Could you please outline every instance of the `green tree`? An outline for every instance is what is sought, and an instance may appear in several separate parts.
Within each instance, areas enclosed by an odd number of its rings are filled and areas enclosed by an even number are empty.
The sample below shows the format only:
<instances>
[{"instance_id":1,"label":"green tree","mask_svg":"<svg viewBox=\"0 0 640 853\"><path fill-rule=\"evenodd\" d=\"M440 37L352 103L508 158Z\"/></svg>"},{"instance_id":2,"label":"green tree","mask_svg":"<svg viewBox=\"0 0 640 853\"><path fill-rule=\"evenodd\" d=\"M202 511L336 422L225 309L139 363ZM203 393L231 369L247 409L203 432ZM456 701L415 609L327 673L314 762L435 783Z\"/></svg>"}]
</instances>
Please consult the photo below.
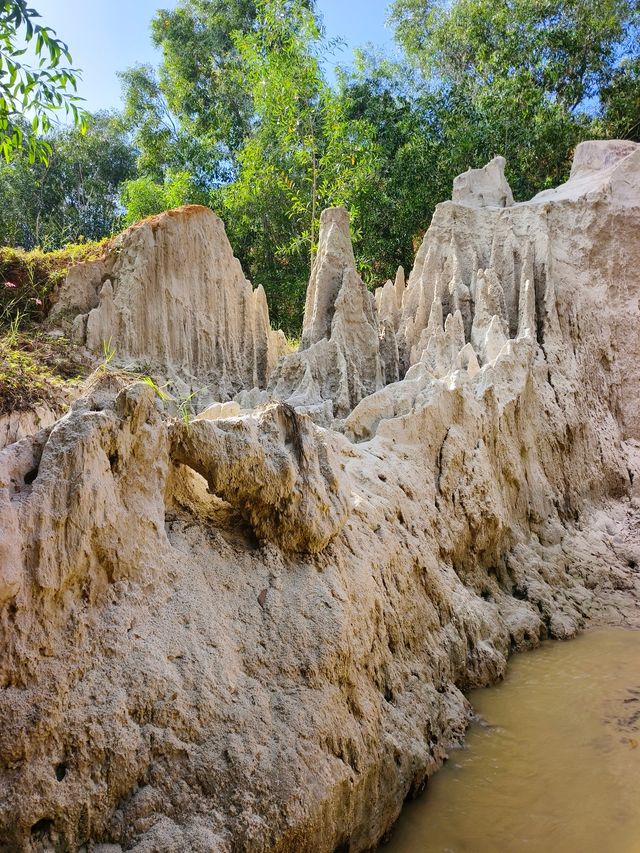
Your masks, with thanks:
<instances>
[{"instance_id":1,"label":"green tree","mask_svg":"<svg viewBox=\"0 0 640 853\"><path fill-rule=\"evenodd\" d=\"M133 67L120 74L125 100L122 118L123 123L132 133L138 153L138 163L140 172L156 181L162 181L166 169L175 165L174 161L180 152L180 137L177 121L172 114L164 96L156 73L152 66L147 64Z\"/></svg>"},{"instance_id":2,"label":"green tree","mask_svg":"<svg viewBox=\"0 0 640 853\"><path fill-rule=\"evenodd\" d=\"M159 83L172 113L179 117L183 129L198 139L205 140L222 157L233 159L249 130L253 111L250 92L245 84L241 59L234 33L251 33L256 23L257 10L255 0L180 0L174 10L159 10L152 22L152 37L154 44L162 50L163 59L159 73Z\"/></svg>"},{"instance_id":3,"label":"green tree","mask_svg":"<svg viewBox=\"0 0 640 853\"><path fill-rule=\"evenodd\" d=\"M370 161L372 168L365 181L352 181L347 193L349 207L355 217L356 233L355 250L360 268L367 279L376 284L394 275L398 264L409 268L413 259L416 239L424 232L436 204L450 193L450 177L439 173L439 156L443 145L435 125L438 99L428 92L415 96L416 84L415 74L406 66L388 61L374 54L358 51L354 70L339 72L338 92L347 125L358 123L374 156Z\"/></svg>"},{"instance_id":4,"label":"green tree","mask_svg":"<svg viewBox=\"0 0 640 853\"><path fill-rule=\"evenodd\" d=\"M428 78L459 85L482 87L512 78L528 87L532 85L571 112L584 104L586 99L596 97L613 76L621 58L640 51L638 5L637 0L469 0L455 0L451 3L433 0L393 0L390 19L396 26L397 37L409 56L418 63Z\"/></svg>"},{"instance_id":5,"label":"green tree","mask_svg":"<svg viewBox=\"0 0 640 853\"><path fill-rule=\"evenodd\" d=\"M451 4L433 0L394 0L390 15L399 41L424 78L423 89L438 93L442 103L438 122L443 143L444 172L450 176L470 166L478 166L499 152L507 158L507 173L516 197L521 199L567 178L572 148L581 140L607 133L607 123L595 119L604 106L605 92L610 91L611 112L610 127L614 127L615 80L618 84L618 104L630 105L629 88L633 89L633 77L619 78L622 61L638 53L638 0L490 0L455 0Z\"/></svg>"},{"instance_id":6,"label":"green tree","mask_svg":"<svg viewBox=\"0 0 640 853\"><path fill-rule=\"evenodd\" d=\"M25 146L32 161L38 158L46 161L50 152L49 143L38 135L50 131L52 114L61 110L72 117L76 125L83 127L83 114L78 105L79 99L76 93L78 71L62 63L72 61L67 45L57 37L53 29L33 22L40 17L36 10L28 7L27 0L0 0L0 150L7 161L15 151ZM31 45L37 62L35 67L22 59ZM31 116L29 126L22 120L25 115Z\"/></svg>"},{"instance_id":7,"label":"green tree","mask_svg":"<svg viewBox=\"0 0 640 853\"><path fill-rule=\"evenodd\" d=\"M125 212L122 218L122 225L126 227L146 217L157 214L169 209L192 203L204 203L206 199L194 183L193 179L189 172L183 171L176 172L168 171L163 182L156 181L148 176L143 176L126 181L122 184L120 199Z\"/></svg>"},{"instance_id":8,"label":"green tree","mask_svg":"<svg viewBox=\"0 0 640 853\"><path fill-rule=\"evenodd\" d=\"M640 57L626 58L600 93L602 104L602 130L604 135L615 138L625 138L640 142Z\"/></svg>"},{"instance_id":9,"label":"green tree","mask_svg":"<svg viewBox=\"0 0 640 853\"><path fill-rule=\"evenodd\" d=\"M349 121L342 102L324 80L320 62L324 41L317 19L306 3L296 0L257 0L258 17L255 29L249 34L235 36L254 107L252 132L238 154L237 179L214 194L212 201L226 220L232 242L252 277L263 284L271 298L277 323L291 331L299 329L309 267L317 242L320 213L325 206L349 202L351 188L371 174L375 153L365 129L357 120Z\"/></svg>"},{"instance_id":10,"label":"green tree","mask_svg":"<svg viewBox=\"0 0 640 853\"><path fill-rule=\"evenodd\" d=\"M86 133L72 128L58 129L49 133L45 139L50 153L46 161L31 162L27 152L18 152L9 163L0 163L0 243L29 249L37 245L50 250L83 239L98 239L110 235L119 224L121 210L119 202L119 184L135 175L135 152L117 117L103 113L88 118Z\"/></svg>"},{"instance_id":11,"label":"green tree","mask_svg":"<svg viewBox=\"0 0 640 853\"><path fill-rule=\"evenodd\" d=\"M158 10L151 24L153 44L162 51L162 60L157 71L149 66L137 66L121 75L125 98L125 118L132 130L140 153L140 171L162 181L166 169L189 171L202 189L223 185L234 178L238 154L253 128L254 108L251 88L247 80L236 36L253 32L257 24L257 5L255 0L179 0L174 10ZM315 0L304 0L304 5L311 9Z\"/></svg>"}]
</instances>

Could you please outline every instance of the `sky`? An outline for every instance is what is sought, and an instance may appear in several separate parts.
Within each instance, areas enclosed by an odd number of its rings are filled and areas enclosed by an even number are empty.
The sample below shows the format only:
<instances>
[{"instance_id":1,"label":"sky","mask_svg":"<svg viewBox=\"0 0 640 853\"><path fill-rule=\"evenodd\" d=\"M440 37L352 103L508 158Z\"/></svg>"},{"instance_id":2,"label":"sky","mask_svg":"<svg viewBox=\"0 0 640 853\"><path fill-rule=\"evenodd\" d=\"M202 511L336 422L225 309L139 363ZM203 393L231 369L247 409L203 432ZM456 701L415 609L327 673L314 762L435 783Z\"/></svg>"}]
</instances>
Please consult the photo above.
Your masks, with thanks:
<instances>
[{"instance_id":1,"label":"sky","mask_svg":"<svg viewBox=\"0 0 640 853\"><path fill-rule=\"evenodd\" d=\"M118 108L121 104L121 91L117 73L137 63L157 63L158 56L151 43L148 24L158 8L169 8L175 5L175 0L36 0L33 4L41 14L43 23L55 29L58 36L68 44L76 67L83 71L78 94L85 99L85 108L92 112L101 109ZM392 51L391 34L385 23L389 0L318 0L318 8L322 15L329 38L341 37L348 46L334 57L339 64L348 64L353 48L370 43Z\"/></svg>"}]
</instances>

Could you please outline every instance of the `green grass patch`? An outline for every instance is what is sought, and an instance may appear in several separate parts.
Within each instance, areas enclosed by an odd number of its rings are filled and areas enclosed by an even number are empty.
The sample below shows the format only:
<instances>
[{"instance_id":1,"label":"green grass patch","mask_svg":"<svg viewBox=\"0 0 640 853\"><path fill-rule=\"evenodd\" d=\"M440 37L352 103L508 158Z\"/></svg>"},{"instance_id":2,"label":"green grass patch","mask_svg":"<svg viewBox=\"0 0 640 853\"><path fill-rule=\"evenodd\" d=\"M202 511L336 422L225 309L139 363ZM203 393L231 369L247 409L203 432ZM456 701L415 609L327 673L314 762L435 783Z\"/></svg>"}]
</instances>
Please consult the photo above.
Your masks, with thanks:
<instances>
[{"instance_id":1,"label":"green grass patch","mask_svg":"<svg viewBox=\"0 0 640 853\"><path fill-rule=\"evenodd\" d=\"M63 337L50 337L41 331L20 332L15 325L0 338L0 415L15 411L28 410L45 403L62 414L76 388L90 372L91 368L79 353L76 347Z\"/></svg>"},{"instance_id":2,"label":"green grass patch","mask_svg":"<svg viewBox=\"0 0 640 853\"><path fill-rule=\"evenodd\" d=\"M41 322L46 316L50 307L50 297L55 287L62 283L70 267L81 262L96 260L105 256L111 245L113 239L105 239L100 241L71 244L61 249L51 252L45 252L39 249L28 251L18 248L0 247L0 330L8 329L17 317L21 326L31 322Z\"/></svg>"}]
</instances>

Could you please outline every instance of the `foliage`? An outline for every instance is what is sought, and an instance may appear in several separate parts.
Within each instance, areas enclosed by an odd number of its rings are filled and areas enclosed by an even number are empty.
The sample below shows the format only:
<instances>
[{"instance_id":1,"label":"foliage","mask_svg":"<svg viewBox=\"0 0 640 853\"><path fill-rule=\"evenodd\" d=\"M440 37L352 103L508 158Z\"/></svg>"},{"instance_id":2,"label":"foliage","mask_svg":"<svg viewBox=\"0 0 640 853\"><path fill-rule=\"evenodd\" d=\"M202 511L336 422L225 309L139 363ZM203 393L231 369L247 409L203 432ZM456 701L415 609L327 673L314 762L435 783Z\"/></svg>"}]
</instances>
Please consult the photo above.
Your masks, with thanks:
<instances>
[{"instance_id":1,"label":"foliage","mask_svg":"<svg viewBox=\"0 0 640 853\"><path fill-rule=\"evenodd\" d=\"M201 140L182 130L168 104L156 72L150 65L138 65L120 74L125 100L122 123L132 134L136 147L138 171L141 175L152 178L156 183L162 183L168 169L186 169L193 171L197 160L206 163L210 158L210 152L206 152Z\"/></svg>"},{"instance_id":2,"label":"foliage","mask_svg":"<svg viewBox=\"0 0 640 853\"><path fill-rule=\"evenodd\" d=\"M198 393L198 391L192 391L190 394L179 397L177 407L178 413L185 427L189 428L191 421L191 402Z\"/></svg>"},{"instance_id":3,"label":"foliage","mask_svg":"<svg viewBox=\"0 0 640 853\"><path fill-rule=\"evenodd\" d=\"M57 249L70 242L101 239L117 230L121 213L119 202L119 186L135 174L135 154L118 119L111 114L102 113L89 118L86 133L82 134L77 129L63 128L50 133L47 138L51 153L46 163L41 161L31 162L25 153L17 154L10 163L0 163L0 231L2 242L8 245L19 245L27 249L40 246L47 250Z\"/></svg>"},{"instance_id":4,"label":"foliage","mask_svg":"<svg viewBox=\"0 0 640 853\"><path fill-rule=\"evenodd\" d=\"M256 32L259 6L254 0L179 0L174 9L158 11L151 23L153 44L163 53L158 72L149 66L138 66L121 74L125 97L125 120L132 129L140 154L140 171L161 181L167 168L190 171L197 185L203 190L222 185L233 179L238 155L246 138L251 135L254 119L254 104L236 37ZM303 6L313 11L314 0L301 0Z\"/></svg>"},{"instance_id":5,"label":"foliage","mask_svg":"<svg viewBox=\"0 0 640 853\"><path fill-rule=\"evenodd\" d=\"M163 390L166 386L161 387L157 384L151 376L143 376L141 381L152 389L160 401L166 402L171 399L170 395Z\"/></svg>"},{"instance_id":6,"label":"foliage","mask_svg":"<svg viewBox=\"0 0 640 853\"><path fill-rule=\"evenodd\" d=\"M573 116L557 102L546 100L537 87L518 86L513 80L501 80L489 88L483 88L473 95L455 87L446 93L438 109L438 125L443 141L438 167L448 178L449 191L454 177L469 168L482 165L498 153L507 158L506 173L516 200L526 200L542 189L557 185L568 178L573 149L581 140L599 135L591 121L584 115Z\"/></svg>"},{"instance_id":7,"label":"foliage","mask_svg":"<svg viewBox=\"0 0 640 853\"><path fill-rule=\"evenodd\" d=\"M138 66L121 74L125 99L124 120L133 129L135 141L140 153L140 171L161 183L167 169L189 170L203 189L229 180L236 154L250 129L252 106L245 90L232 33L249 31L255 23L255 5L253 0L180 0L174 10L159 10L152 22L152 41L162 52L162 61L158 72L148 65Z\"/></svg>"},{"instance_id":8,"label":"foliage","mask_svg":"<svg viewBox=\"0 0 640 853\"><path fill-rule=\"evenodd\" d=\"M301 322L301 302L308 274L310 248L316 240L320 205L320 124L330 91L324 82L312 47L321 39L311 0L231 0L181 0L173 11L159 11L152 24L153 41L162 51L163 59L158 72L142 65L123 74L126 103L124 120L133 126L142 176L124 185L121 197L127 224L180 203L207 202L224 217L232 244L253 281L263 283L269 295L275 322L296 330Z\"/></svg>"},{"instance_id":9,"label":"foliage","mask_svg":"<svg viewBox=\"0 0 640 853\"><path fill-rule=\"evenodd\" d=\"M200 203L207 200L195 185L192 176L185 171L174 173L169 171L166 178L162 183L145 176L127 181L123 184L121 191L121 202L126 211L122 219L122 224L126 227L146 217L189 203Z\"/></svg>"},{"instance_id":10,"label":"foliage","mask_svg":"<svg viewBox=\"0 0 640 853\"><path fill-rule=\"evenodd\" d=\"M640 56L633 59L625 59L618 68L600 94L602 105L602 129L603 135L615 138L626 138L640 143Z\"/></svg>"},{"instance_id":11,"label":"foliage","mask_svg":"<svg viewBox=\"0 0 640 853\"><path fill-rule=\"evenodd\" d=\"M252 34L236 37L255 109L254 129L238 156L237 179L211 197L228 225L230 238L251 276L265 286L276 323L291 331L299 329L309 267L317 243L320 213L324 207L348 202L349 188L368 179L375 153L359 122L347 120L343 103L325 81L321 72L322 34L314 15L301 0L258 0L258 24Z\"/></svg>"},{"instance_id":12,"label":"foliage","mask_svg":"<svg viewBox=\"0 0 640 853\"><path fill-rule=\"evenodd\" d=\"M293 4L288 15L283 14L283 3L258 0L258 26L249 34L236 36L239 53L243 58L256 112L254 131L238 154L238 177L220 195L223 218L230 224L230 233L251 275L259 274L269 296L274 296L284 325L297 325L299 318L291 315L299 305L305 270L317 223L317 184L320 129L323 93L318 61L311 51L320 36L314 18L300 3ZM293 241L303 241L305 245L301 253Z\"/></svg>"},{"instance_id":13,"label":"foliage","mask_svg":"<svg viewBox=\"0 0 640 853\"><path fill-rule=\"evenodd\" d=\"M436 205L450 197L453 178L470 167L482 165L498 153L507 155L508 175L517 198L529 198L541 188L561 182L567 175L572 148L588 131L583 120L570 116L556 104L542 102L539 90L510 87L508 83L472 94L459 86L428 88L416 73L400 64L391 63L372 54L359 53L356 69L340 77L340 96L349 122L358 121L366 131L376 152L373 171L366 181L350 186L347 195L350 208L356 211L356 258L368 281L378 284L393 276L398 265L410 268L419 241L429 223Z\"/></svg>"},{"instance_id":14,"label":"foliage","mask_svg":"<svg viewBox=\"0 0 640 853\"><path fill-rule=\"evenodd\" d=\"M49 143L38 136L39 132L45 133L51 128L51 114L61 110L72 117L76 125L83 129L84 125L83 111L78 106L79 98L76 93L78 71L62 63L72 61L67 45L57 37L53 29L33 22L40 17L37 11L27 6L27 0L0 0L0 150L7 162L17 150L25 146L31 163L38 158L46 163L50 152ZM31 46L38 66L27 64L22 58L27 52ZM26 114L32 115L31 124L26 127L21 119Z\"/></svg>"},{"instance_id":15,"label":"foliage","mask_svg":"<svg viewBox=\"0 0 640 853\"><path fill-rule=\"evenodd\" d=\"M99 368L103 372L105 373L116 354L116 350L112 343L112 339L111 337L107 340L102 340L102 346L103 358Z\"/></svg>"},{"instance_id":16,"label":"foliage","mask_svg":"<svg viewBox=\"0 0 640 853\"><path fill-rule=\"evenodd\" d=\"M450 3L438 0L394 0L391 13L398 39L408 53L420 66L428 78L476 89L510 79L518 86L533 87L571 112L599 93L601 88L609 82L621 56L638 51L638 6L636 0L468 0L456 0Z\"/></svg>"},{"instance_id":17,"label":"foliage","mask_svg":"<svg viewBox=\"0 0 640 853\"><path fill-rule=\"evenodd\" d=\"M527 0L455 0L449 4L439 0L393 0L391 15L398 39L424 78L423 89L438 97L437 133L442 143L437 169L449 178L471 166L478 166L499 152L507 158L507 175L518 200L567 179L572 149L582 140L617 133L625 123L619 116L632 106L638 77L622 72L626 62L638 51L638 0L542 0L533 4ZM634 122L626 120L625 131L630 132Z\"/></svg>"},{"instance_id":18,"label":"foliage","mask_svg":"<svg viewBox=\"0 0 640 853\"><path fill-rule=\"evenodd\" d=\"M0 329L6 329L19 316L22 325L43 320L49 308L52 295L59 284L63 281L70 266L76 263L97 259L104 256L108 250L111 241L105 240L68 246L63 249L48 253L38 249L26 253L23 249L0 248Z\"/></svg>"},{"instance_id":19,"label":"foliage","mask_svg":"<svg viewBox=\"0 0 640 853\"><path fill-rule=\"evenodd\" d=\"M433 99L428 95L416 98L413 93L412 76L404 67L386 61L371 53L357 52L355 69L339 73L339 96L347 125L358 124L372 154L369 161L371 167L363 180L352 183L344 193L355 219L355 239L354 247L359 265L367 280L376 284L393 277L399 265L410 266L414 253L414 237L423 232L435 204L445 198L450 187L439 179L437 168L439 145L433 127Z\"/></svg>"}]
</instances>

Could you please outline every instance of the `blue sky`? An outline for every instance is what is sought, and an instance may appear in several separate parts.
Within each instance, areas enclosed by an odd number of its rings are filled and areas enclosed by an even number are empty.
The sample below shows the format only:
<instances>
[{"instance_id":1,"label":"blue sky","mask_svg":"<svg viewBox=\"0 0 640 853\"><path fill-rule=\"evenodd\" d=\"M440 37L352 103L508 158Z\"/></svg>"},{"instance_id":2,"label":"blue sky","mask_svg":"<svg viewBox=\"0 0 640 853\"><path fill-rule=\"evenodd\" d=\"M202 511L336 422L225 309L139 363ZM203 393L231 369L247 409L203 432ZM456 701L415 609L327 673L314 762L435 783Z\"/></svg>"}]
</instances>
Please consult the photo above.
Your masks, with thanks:
<instances>
[{"instance_id":1,"label":"blue sky","mask_svg":"<svg viewBox=\"0 0 640 853\"><path fill-rule=\"evenodd\" d=\"M139 62L155 62L158 58L150 43L149 22L157 9L175 6L175 0L34 0L33 4L42 15L43 22L55 29L59 37L68 43L76 66L84 73L78 92L86 101L86 108L92 111L107 108L117 108L120 104L120 84L116 73ZM391 32L385 26L388 0L317 0L330 39L339 36L348 44L346 49L334 57L338 63L345 64L349 61L352 48L371 42L392 52Z\"/></svg>"}]
</instances>

